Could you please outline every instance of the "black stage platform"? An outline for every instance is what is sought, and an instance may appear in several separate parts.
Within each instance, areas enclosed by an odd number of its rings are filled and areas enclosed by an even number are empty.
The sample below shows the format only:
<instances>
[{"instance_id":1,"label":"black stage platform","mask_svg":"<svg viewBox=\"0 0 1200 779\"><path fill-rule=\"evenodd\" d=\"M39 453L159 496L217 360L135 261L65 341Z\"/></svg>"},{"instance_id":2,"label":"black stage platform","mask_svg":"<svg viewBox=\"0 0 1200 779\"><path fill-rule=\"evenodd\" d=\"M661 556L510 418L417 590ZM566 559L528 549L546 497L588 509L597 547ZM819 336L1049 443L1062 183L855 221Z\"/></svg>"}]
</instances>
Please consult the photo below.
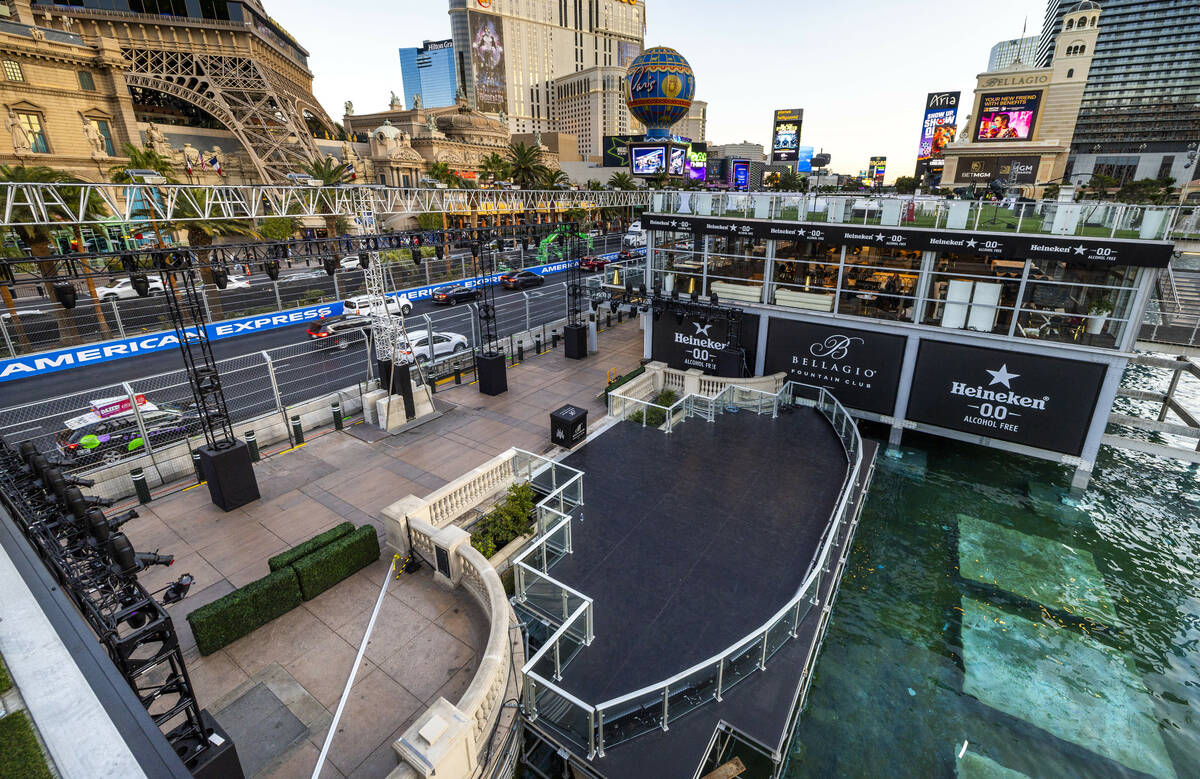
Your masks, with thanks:
<instances>
[{"instance_id":1,"label":"black stage platform","mask_svg":"<svg viewBox=\"0 0 1200 779\"><path fill-rule=\"evenodd\" d=\"M668 433L620 422L567 458L565 464L584 471L584 520L573 523L573 552L555 566L551 575L594 599L594 642L569 661L560 686L594 705L664 680L727 648L762 625L793 596L801 583L837 500L848 468L841 445L828 422L813 409L798 408L773 419L746 411L721 414L713 424L694 417ZM671 724L670 732L655 731L609 749L587 765L609 777L692 777L718 720L731 722L773 748L786 733L806 657L822 629L820 608L813 608L802 626L801 636L781 648L763 673L753 674L724 697ZM873 445L864 451L862 490L874 452Z\"/></svg>"}]
</instances>

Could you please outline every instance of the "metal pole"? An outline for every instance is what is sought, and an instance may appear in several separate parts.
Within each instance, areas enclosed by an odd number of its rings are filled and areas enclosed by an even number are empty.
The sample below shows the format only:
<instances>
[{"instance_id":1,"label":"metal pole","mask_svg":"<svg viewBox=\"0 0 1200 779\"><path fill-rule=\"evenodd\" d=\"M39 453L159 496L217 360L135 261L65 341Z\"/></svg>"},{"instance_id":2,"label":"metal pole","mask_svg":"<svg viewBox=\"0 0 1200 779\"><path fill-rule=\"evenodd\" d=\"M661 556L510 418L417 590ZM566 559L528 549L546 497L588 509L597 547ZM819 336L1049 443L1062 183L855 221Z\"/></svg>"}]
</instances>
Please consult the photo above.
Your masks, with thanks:
<instances>
[{"instance_id":1,"label":"metal pole","mask_svg":"<svg viewBox=\"0 0 1200 779\"><path fill-rule=\"evenodd\" d=\"M126 333L123 325L123 321L120 315L119 307L117 305L117 301L114 300L109 302L111 307L112 307L119 332L122 338L126 337Z\"/></svg>"},{"instance_id":2,"label":"metal pole","mask_svg":"<svg viewBox=\"0 0 1200 779\"><path fill-rule=\"evenodd\" d=\"M157 464L153 457L153 448L145 426L144 420L138 407L136 393L128 382L123 382L122 386L129 398L143 447L151 457L151 461Z\"/></svg>"},{"instance_id":3,"label":"metal pole","mask_svg":"<svg viewBox=\"0 0 1200 779\"><path fill-rule=\"evenodd\" d=\"M4 342L8 353L12 356L16 356L16 351L10 337L7 329L2 318L0 318L0 333L2 333Z\"/></svg>"},{"instance_id":4,"label":"metal pole","mask_svg":"<svg viewBox=\"0 0 1200 779\"><path fill-rule=\"evenodd\" d=\"M278 281L273 281L272 284L274 294L276 301L277 306L277 310L281 310L283 307L280 294Z\"/></svg>"},{"instance_id":5,"label":"metal pole","mask_svg":"<svg viewBox=\"0 0 1200 779\"><path fill-rule=\"evenodd\" d=\"M280 414L286 431L288 428L289 422L279 390L276 376L273 365L273 361L269 354L265 350L260 352L265 362L272 391L276 404L277 410Z\"/></svg>"},{"instance_id":6,"label":"metal pole","mask_svg":"<svg viewBox=\"0 0 1200 779\"><path fill-rule=\"evenodd\" d=\"M522 296L524 297L525 317L525 330L527 331L532 330L530 310L530 299L528 293L522 292Z\"/></svg>"}]
</instances>

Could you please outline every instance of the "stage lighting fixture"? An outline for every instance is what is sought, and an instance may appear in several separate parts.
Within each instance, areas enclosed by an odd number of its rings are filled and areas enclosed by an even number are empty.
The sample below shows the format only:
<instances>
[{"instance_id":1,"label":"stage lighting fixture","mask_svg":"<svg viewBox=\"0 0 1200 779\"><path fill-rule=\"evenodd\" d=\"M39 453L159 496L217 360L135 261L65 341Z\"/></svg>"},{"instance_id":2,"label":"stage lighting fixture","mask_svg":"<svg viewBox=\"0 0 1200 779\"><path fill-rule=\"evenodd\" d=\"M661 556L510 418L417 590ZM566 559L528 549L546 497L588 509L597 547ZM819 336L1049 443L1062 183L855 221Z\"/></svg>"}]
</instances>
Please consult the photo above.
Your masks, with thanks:
<instances>
[{"instance_id":1,"label":"stage lighting fixture","mask_svg":"<svg viewBox=\"0 0 1200 779\"><path fill-rule=\"evenodd\" d=\"M280 273L280 265L278 260L269 260L264 265L264 269L269 278L273 281L278 280Z\"/></svg>"},{"instance_id":2,"label":"stage lighting fixture","mask_svg":"<svg viewBox=\"0 0 1200 779\"><path fill-rule=\"evenodd\" d=\"M656 281L653 286L653 294L655 298L661 297L662 291L660 283Z\"/></svg>"},{"instance_id":3,"label":"stage lighting fixture","mask_svg":"<svg viewBox=\"0 0 1200 779\"><path fill-rule=\"evenodd\" d=\"M370 262L370 253L366 251L360 251L358 255L360 267L364 271L368 269Z\"/></svg>"},{"instance_id":4,"label":"stage lighting fixture","mask_svg":"<svg viewBox=\"0 0 1200 779\"><path fill-rule=\"evenodd\" d=\"M440 261L444 259L444 249L442 243L437 243L434 248L435 254L436 259Z\"/></svg>"},{"instance_id":5,"label":"stage lighting fixture","mask_svg":"<svg viewBox=\"0 0 1200 779\"><path fill-rule=\"evenodd\" d=\"M638 293L641 298L647 298L647 289L645 283L640 283L638 289Z\"/></svg>"},{"instance_id":6,"label":"stage lighting fixture","mask_svg":"<svg viewBox=\"0 0 1200 779\"><path fill-rule=\"evenodd\" d=\"M338 267L338 262L333 256L326 256L323 261L323 267L328 276L334 276Z\"/></svg>"},{"instance_id":7,"label":"stage lighting fixture","mask_svg":"<svg viewBox=\"0 0 1200 779\"><path fill-rule=\"evenodd\" d=\"M131 285L138 297L144 298L149 296L150 288L150 282L148 276L144 273L133 273L130 278Z\"/></svg>"},{"instance_id":8,"label":"stage lighting fixture","mask_svg":"<svg viewBox=\"0 0 1200 779\"><path fill-rule=\"evenodd\" d=\"M671 301L679 301L679 292L677 287L673 287L671 291Z\"/></svg>"},{"instance_id":9,"label":"stage lighting fixture","mask_svg":"<svg viewBox=\"0 0 1200 779\"><path fill-rule=\"evenodd\" d=\"M715 291L710 294L710 300L712 305L715 306L719 305L719 300L718 295Z\"/></svg>"},{"instance_id":10,"label":"stage lighting fixture","mask_svg":"<svg viewBox=\"0 0 1200 779\"><path fill-rule=\"evenodd\" d=\"M65 309L74 309L77 301L77 293L74 287L69 283L63 282L53 284L53 290L58 301Z\"/></svg>"},{"instance_id":11,"label":"stage lighting fixture","mask_svg":"<svg viewBox=\"0 0 1200 779\"><path fill-rule=\"evenodd\" d=\"M698 303L699 299L699 291L694 288L690 294L690 299L693 304Z\"/></svg>"},{"instance_id":12,"label":"stage lighting fixture","mask_svg":"<svg viewBox=\"0 0 1200 779\"><path fill-rule=\"evenodd\" d=\"M218 289L223 290L227 288L229 279L228 276L228 272L223 268L216 268L212 271L214 282Z\"/></svg>"},{"instance_id":13,"label":"stage lighting fixture","mask_svg":"<svg viewBox=\"0 0 1200 779\"><path fill-rule=\"evenodd\" d=\"M121 255L120 262L122 267L127 273L131 273L136 270L137 265L132 253L130 252L123 252Z\"/></svg>"},{"instance_id":14,"label":"stage lighting fixture","mask_svg":"<svg viewBox=\"0 0 1200 779\"><path fill-rule=\"evenodd\" d=\"M413 246L410 250L411 257L414 264L419 267L421 264L421 253L419 247Z\"/></svg>"},{"instance_id":15,"label":"stage lighting fixture","mask_svg":"<svg viewBox=\"0 0 1200 779\"><path fill-rule=\"evenodd\" d=\"M480 254L480 247L478 242L472 242L470 248L471 254L473 258L478 258Z\"/></svg>"},{"instance_id":16,"label":"stage lighting fixture","mask_svg":"<svg viewBox=\"0 0 1200 779\"><path fill-rule=\"evenodd\" d=\"M625 285L624 283L626 295L632 294L633 288L632 282L630 278L626 274Z\"/></svg>"},{"instance_id":17,"label":"stage lighting fixture","mask_svg":"<svg viewBox=\"0 0 1200 779\"><path fill-rule=\"evenodd\" d=\"M172 604L181 601L187 594L194 581L194 577L189 573L184 573L178 580L167 587L161 601L165 604Z\"/></svg>"}]
</instances>

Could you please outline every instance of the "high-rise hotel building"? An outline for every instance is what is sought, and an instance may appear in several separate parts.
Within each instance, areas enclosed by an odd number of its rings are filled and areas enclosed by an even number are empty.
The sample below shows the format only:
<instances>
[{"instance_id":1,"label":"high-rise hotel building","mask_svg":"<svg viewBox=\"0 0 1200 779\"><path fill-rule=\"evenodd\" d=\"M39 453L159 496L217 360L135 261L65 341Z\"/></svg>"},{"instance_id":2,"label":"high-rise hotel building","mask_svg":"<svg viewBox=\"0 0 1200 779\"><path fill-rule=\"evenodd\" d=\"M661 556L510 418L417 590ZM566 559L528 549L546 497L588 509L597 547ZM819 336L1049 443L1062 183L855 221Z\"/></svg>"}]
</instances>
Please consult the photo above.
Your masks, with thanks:
<instances>
[{"instance_id":1,"label":"high-rise hotel building","mask_svg":"<svg viewBox=\"0 0 1200 779\"><path fill-rule=\"evenodd\" d=\"M485 113L504 113L512 133L561 131L579 134L582 153L585 135L621 134L624 80L611 77L616 68L622 70L643 49L647 8L642 0L450 0L451 29L460 80L472 105ZM595 113L573 105L571 121L559 121L559 92L576 97L585 86L558 80L589 70L594 72L587 89L601 110ZM581 133L576 125L587 114L589 124L594 114L603 126ZM626 113L624 127L630 126Z\"/></svg>"}]
</instances>

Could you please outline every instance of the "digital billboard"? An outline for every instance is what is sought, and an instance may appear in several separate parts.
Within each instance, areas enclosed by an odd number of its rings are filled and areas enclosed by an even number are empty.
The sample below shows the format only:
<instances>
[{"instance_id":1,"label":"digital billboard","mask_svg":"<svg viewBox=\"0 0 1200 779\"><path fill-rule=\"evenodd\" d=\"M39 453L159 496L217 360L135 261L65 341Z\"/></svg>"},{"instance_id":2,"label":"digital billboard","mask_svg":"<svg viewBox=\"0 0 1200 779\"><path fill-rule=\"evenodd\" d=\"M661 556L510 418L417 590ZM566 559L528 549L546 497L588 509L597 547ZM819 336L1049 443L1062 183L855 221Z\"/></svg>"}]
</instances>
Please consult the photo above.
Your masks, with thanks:
<instances>
[{"instance_id":1,"label":"digital billboard","mask_svg":"<svg viewBox=\"0 0 1200 779\"><path fill-rule=\"evenodd\" d=\"M666 169L666 163L667 147L661 145L651 146L631 147L631 166L633 175L641 175L648 176L658 174Z\"/></svg>"},{"instance_id":2,"label":"digital billboard","mask_svg":"<svg viewBox=\"0 0 1200 779\"><path fill-rule=\"evenodd\" d=\"M623 68L628 66L641 52L641 47L637 42L618 41L618 66Z\"/></svg>"},{"instance_id":3,"label":"digital billboard","mask_svg":"<svg viewBox=\"0 0 1200 779\"><path fill-rule=\"evenodd\" d=\"M982 95L980 99L980 112L974 128L974 139L980 142L1026 140L1031 140L1043 91L1035 91L989 94Z\"/></svg>"},{"instance_id":4,"label":"digital billboard","mask_svg":"<svg viewBox=\"0 0 1200 779\"><path fill-rule=\"evenodd\" d=\"M687 148L682 146L671 146L669 150L669 163L668 174L674 176L681 176L685 175Z\"/></svg>"},{"instance_id":5,"label":"digital billboard","mask_svg":"<svg viewBox=\"0 0 1200 779\"><path fill-rule=\"evenodd\" d=\"M1040 162L1040 156L1003 157L963 156L958 158L955 180L964 183L976 183L989 184L992 180L1002 179L1011 184L1035 183Z\"/></svg>"},{"instance_id":6,"label":"digital billboard","mask_svg":"<svg viewBox=\"0 0 1200 779\"><path fill-rule=\"evenodd\" d=\"M473 66L476 109L482 112L497 113L507 110L507 93L506 66L501 19L497 16L470 11L468 15L471 57Z\"/></svg>"},{"instance_id":7,"label":"digital billboard","mask_svg":"<svg viewBox=\"0 0 1200 779\"><path fill-rule=\"evenodd\" d=\"M801 146L797 147L796 170L799 173L812 173L812 162L814 154L813 147Z\"/></svg>"},{"instance_id":8,"label":"digital billboard","mask_svg":"<svg viewBox=\"0 0 1200 779\"><path fill-rule=\"evenodd\" d=\"M877 185L882 183L885 174L886 164L886 156L875 156L870 158L868 174L868 178L874 180Z\"/></svg>"},{"instance_id":9,"label":"digital billboard","mask_svg":"<svg viewBox=\"0 0 1200 779\"><path fill-rule=\"evenodd\" d=\"M702 181L706 180L707 168L707 155L706 151L700 151L699 148L706 148L706 144L691 144L688 148L686 156L687 160L686 171L688 179Z\"/></svg>"},{"instance_id":10,"label":"digital billboard","mask_svg":"<svg viewBox=\"0 0 1200 779\"><path fill-rule=\"evenodd\" d=\"M918 162L924 162L933 159L941 159L944 147L953 139L955 133L960 92L940 92L928 94L918 153Z\"/></svg>"},{"instance_id":11,"label":"digital billboard","mask_svg":"<svg viewBox=\"0 0 1200 779\"><path fill-rule=\"evenodd\" d=\"M803 109L784 109L774 111L770 160L772 163L785 162L793 162L797 160L797 153L801 131L803 114Z\"/></svg>"},{"instance_id":12,"label":"digital billboard","mask_svg":"<svg viewBox=\"0 0 1200 779\"><path fill-rule=\"evenodd\" d=\"M740 189L744 189L748 188L749 174L750 163L746 160L733 160L731 166L731 182L734 187Z\"/></svg>"},{"instance_id":13,"label":"digital billboard","mask_svg":"<svg viewBox=\"0 0 1200 779\"><path fill-rule=\"evenodd\" d=\"M628 168L630 164L628 147L630 143L636 143L645 140L645 135L605 135L603 139L602 166L607 167L623 167Z\"/></svg>"}]
</instances>

